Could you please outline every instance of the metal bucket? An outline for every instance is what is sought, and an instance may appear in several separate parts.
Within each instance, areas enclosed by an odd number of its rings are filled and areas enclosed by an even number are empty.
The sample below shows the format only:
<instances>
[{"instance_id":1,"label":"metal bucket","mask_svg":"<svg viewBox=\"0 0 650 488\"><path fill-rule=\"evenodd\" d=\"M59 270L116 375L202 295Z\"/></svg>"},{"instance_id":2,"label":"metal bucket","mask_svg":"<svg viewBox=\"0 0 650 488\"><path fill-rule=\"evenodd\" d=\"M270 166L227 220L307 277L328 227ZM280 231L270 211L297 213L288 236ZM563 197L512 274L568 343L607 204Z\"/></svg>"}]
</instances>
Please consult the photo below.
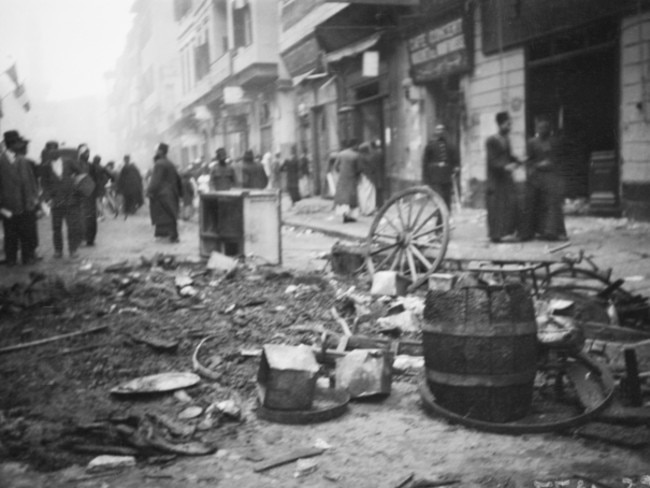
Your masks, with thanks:
<instances>
[{"instance_id":1,"label":"metal bucket","mask_svg":"<svg viewBox=\"0 0 650 488\"><path fill-rule=\"evenodd\" d=\"M465 287L444 291L433 290L428 293L424 311L423 344L427 382L438 404L455 413L476 419L494 422L505 422L525 417L531 405L536 366L537 337L533 301L521 284L508 284L500 287Z\"/></svg>"}]
</instances>

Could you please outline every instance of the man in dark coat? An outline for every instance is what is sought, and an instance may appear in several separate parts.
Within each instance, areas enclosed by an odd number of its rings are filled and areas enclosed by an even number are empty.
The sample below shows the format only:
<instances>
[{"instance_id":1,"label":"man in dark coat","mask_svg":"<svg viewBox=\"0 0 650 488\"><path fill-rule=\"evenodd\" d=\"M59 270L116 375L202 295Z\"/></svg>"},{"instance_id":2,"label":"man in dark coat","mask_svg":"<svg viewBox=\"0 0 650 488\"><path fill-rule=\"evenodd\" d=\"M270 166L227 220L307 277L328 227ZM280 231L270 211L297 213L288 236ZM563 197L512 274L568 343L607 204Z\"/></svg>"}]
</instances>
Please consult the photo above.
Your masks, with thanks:
<instances>
[{"instance_id":1,"label":"man in dark coat","mask_svg":"<svg viewBox=\"0 0 650 488\"><path fill-rule=\"evenodd\" d=\"M143 182L141 174L137 166L131 162L129 155L124 155L124 164L117 179L116 186L116 192L123 197L125 219L130 215L134 214L143 204Z\"/></svg>"},{"instance_id":2,"label":"man in dark coat","mask_svg":"<svg viewBox=\"0 0 650 488\"><path fill-rule=\"evenodd\" d=\"M82 219L83 225L83 237L87 246L94 246L97 233L97 216L96 193L98 184L97 180L98 176L95 169L90 161L90 150L87 144L81 144L78 148L78 167L82 173L88 174L94 185L93 192L89 195L80 195Z\"/></svg>"},{"instance_id":3,"label":"man in dark coat","mask_svg":"<svg viewBox=\"0 0 650 488\"><path fill-rule=\"evenodd\" d=\"M297 154L297 149L295 145L291 149L291 154L290 158L286 159L281 166L281 171L286 172L287 178L287 190L291 199L292 205L301 200L301 196L299 187L300 175L300 161Z\"/></svg>"},{"instance_id":4,"label":"man in dark coat","mask_svg":"<svg viewBox=\"0 0 650 488\"><path fill-rule=\"evenodd\" d=\"M506 112L500 112L495 116L499 129L498 134L490 136L486 141L487 163L487 194L486 198L488 233L490 240L495 243L502 242L511 242L517 240L515 234L518 216L517 199L515 184L513 180L512 173L520 163L512 154L509 137L511 126L510 115Z\"/></svg>"},{"instance_id":5,"label":"man in dark coat","mask_svg":"<svg viewBox=\"0 0 650 488\"><path fill-rule=\"evenodd\" d=\"M361 171L359 157L356 147L357 143L353 138L346 143L344 148L338 155L335 164L335 168L339 175L334 200L336 207L337 214L343 215L343 223L356 221L356 216L358 212L358 200L357 187Z\"/></svg>"},{"instance_id":6,"label":"man in dark coat","mask_svg":"<svg viewBox=\"0 0 650 488\"><path fill-rule=\"evenodd\" d=\"M539 118L536 123L536 136L527 142L527 151L528 159L526 163L527 176L526 181L524 207L524 213L520 227L522 240L531 239L538 235L545 240L567 240L563 211L563 183L557 167L557 142L551 133L550 122L544 118Z\"/></svg>"},{"instance_id":7,"label":"man in dark coat","mask_svg":"<svg viewBox=\"0 0 650 488\"><path fill-rule=\"evenodd\" d=\"M210 185L212 190L217 191L221 191L230 190L236 183L235 170L227 163L227 155L224 148L218 148L215 155L216 163L210 171Z\"/></svg>"},{"instance_id":8,"label":"man in dark coat","mask_svg":"<svg viewBox=\"0 0 650 488\"><path fill-rule=\"evenodd\" d=\"M167 158L168 144L161 143L158 147L154 159L154 166L147 192L150 202L150 211L152 223L155 227L155 237L169 237L172 243L180 242L177 225L177 221L182 193L182 182L174 164Z\"/></svg>"},{"instance_id":9,"label":"man in dark coat","mask_svg":"<svg viewBox=\"0 0 650 488\"><path fill-rule=\"evenodd\" d=\"M74 181L76 176L81 174L77 161L70 154L63 154L63 150L53 150L44 158L45 162L42 171L43 199L51 206L51 213L55 258L60 259L63 255L63 245L62 228L64 220L66 224L69 255L73 259L78 257L77 250L81 243L83 236L82 219L80 197L76 191Z\"/></svg>"},{"instance_id":10,"label":"man in dark coat","mask_svg":"<svg viewBox=\"0 0 650 488\"><path fill-rule=\"evenodd\" d=\"M4 143L6 150L0 154L0 216L3 220L5 257L7 266L13 266L17 264L17 257L19 248L23 264L32 264L35 260L35 253L36 245L33 228L38 201L38 189L33 167L27 159L21 155L21 147L28 143L18 132L12 130L4 133Z\"/></svg>"},{"instance_id":11,"label":"man in dark coat","mask_svg":"<svg viewBox=\"0 0 650 488\"><path fill-rule=\"evenodd\" d=\"M28 238L31 246L34 250L32 259L28 259L28 264L38 261L42 259L36 252L39 245L38 222L39 216L42 212L41 203L41 166L27 156L29 141L24 139L16 145L16 154L24 158L29 164L32 169L36 179L38 198L38 203L35 211L27 213L26 221L29 231L29 235L32 236Z\"/></svg>"},{"instance_id":12,"label":"man in dark coat","mask_svg":"<svg viewBox=\"0 0 650 488\"><path fill-rule=\"evenodd\" d=\"M444 125L437 125L435 129L433 138L429 141L425 148L422 161L422 168L423 182L441 195L449 210L451 210L451 205L453 189L453 182L454 174L458 168L458 158L454 147L449 143Z\"/></svg>"},{"instance_id":13,"label":"man in dark coat","mask_svg":"<svg viewBox=\"0 0 650 488\"><path fill-rule=\"evenodd\" d=\"M244 154L242 162L242 187L249 189L265 189L268 183L268 178L262 164L254 159L254 155L252 150L247 150Z\"/></svg>"}]
</instances>

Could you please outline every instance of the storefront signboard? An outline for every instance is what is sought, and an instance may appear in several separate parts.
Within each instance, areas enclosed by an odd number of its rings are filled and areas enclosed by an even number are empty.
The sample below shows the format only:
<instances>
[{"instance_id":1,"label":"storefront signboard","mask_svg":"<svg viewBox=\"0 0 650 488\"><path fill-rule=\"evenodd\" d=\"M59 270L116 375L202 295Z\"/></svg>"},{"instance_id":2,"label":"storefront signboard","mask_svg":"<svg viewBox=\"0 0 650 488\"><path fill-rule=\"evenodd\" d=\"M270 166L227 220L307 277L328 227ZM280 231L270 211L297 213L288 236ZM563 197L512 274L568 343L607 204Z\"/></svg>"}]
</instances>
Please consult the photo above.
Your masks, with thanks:
<instances>
[{"instance_id":1,"label":"storefront signboard","mask_svg":"<svg viewBox=\"0 0 650 488\"><path fill-rule=\"evenodd\" d=\"M434 80L446 76L468 71L471 67L471 58L464 27L463 17L457 17L444 23L426 29L414 36L409 38L407 42L411 67L411 77L416 84Z\"/></svg>"}]
</instances>

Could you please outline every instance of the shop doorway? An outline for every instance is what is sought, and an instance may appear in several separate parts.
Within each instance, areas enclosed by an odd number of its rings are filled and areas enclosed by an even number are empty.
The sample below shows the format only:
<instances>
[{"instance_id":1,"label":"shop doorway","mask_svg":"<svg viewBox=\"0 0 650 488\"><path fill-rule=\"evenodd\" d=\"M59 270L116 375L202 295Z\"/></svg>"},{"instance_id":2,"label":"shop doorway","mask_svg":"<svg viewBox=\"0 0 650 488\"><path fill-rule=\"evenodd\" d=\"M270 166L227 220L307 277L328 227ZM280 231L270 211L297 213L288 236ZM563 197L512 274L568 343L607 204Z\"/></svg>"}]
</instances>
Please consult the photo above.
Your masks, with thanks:
<instances>
[{"instance_id":1,"label":"shop doorway","mask_svg":"<svg viewBox=\"0 0 650 488\"><path fill-rule=\"evenodd\" d=\"M609 24L594 26L552 39L538 42L528 47L527 82L527 133L530 138L534 134L535 118L545 116L551 121L558 139L560 165L564 180L566 198L587 198L594 195L595 186L609 185L618 196L618 58L615 40L617 36L616 25ZM604 154L612 155L609 159L613 171L607 182L595 181L592 169L595 160Z\"/></svg>"}]
</instances>

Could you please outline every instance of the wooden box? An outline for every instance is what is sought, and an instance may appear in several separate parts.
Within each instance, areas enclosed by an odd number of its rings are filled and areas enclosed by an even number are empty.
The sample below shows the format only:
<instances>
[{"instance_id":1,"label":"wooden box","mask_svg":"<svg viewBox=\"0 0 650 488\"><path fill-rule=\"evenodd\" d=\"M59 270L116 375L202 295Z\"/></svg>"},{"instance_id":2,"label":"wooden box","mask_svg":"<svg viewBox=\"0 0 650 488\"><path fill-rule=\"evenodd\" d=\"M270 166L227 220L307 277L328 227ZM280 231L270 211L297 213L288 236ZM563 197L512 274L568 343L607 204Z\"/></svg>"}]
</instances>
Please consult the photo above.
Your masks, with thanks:
<instances>
[{"instance_id":1,"label":"wooden box","mask_svg":"<svg viewBox=\"0 0 650 488\"><path fill-rule=\"evenodd\" d=\"M200 252L201 257L209 257L212 252L216 251L228 256L253 255L261 258L271 264L281 264L281 216L280 195L277 191L233 189L234 190L205 193L200 196L199 230Z\"/></svg>"},{"instance_id":2,"label":"wooden box","mask_svg":"<svg viewBox=\"0 0 650 488\"><path fill-rule=\"evenodd\" d=\"M304 345L295 346L283 345L264 345L257 378L257 386L260 403L266 408L282 410L309 410L312 406L316 384L316 376L320 368L311 347Z\"/></svg>"}]
</instances>

